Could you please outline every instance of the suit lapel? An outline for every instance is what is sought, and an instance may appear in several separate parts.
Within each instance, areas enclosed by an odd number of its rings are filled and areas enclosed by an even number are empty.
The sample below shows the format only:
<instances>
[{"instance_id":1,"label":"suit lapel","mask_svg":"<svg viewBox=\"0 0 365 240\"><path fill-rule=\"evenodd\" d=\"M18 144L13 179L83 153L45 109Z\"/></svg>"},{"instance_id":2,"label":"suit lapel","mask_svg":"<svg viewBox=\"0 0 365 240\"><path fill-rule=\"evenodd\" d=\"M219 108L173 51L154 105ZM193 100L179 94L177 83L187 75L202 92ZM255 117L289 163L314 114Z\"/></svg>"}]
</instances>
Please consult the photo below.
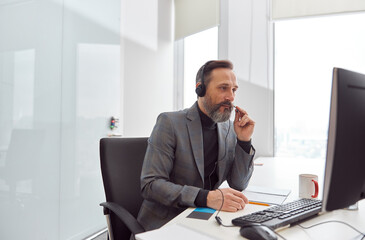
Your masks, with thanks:
<instances>
[{"instance_id":1,"label":"suit lapel","mask_svg":"<svg viewBox=\"0 0 365 240\"><path fill-rule=\"evenodd\" d=\"M202 182L204 182L204 160L203 139L201 122L197 108L197 103L196 103L188 110L187 115L187 120L188 118L187 124L189 135L195 161L199 172L202 179Z\"/></svg>"}]
</instances>

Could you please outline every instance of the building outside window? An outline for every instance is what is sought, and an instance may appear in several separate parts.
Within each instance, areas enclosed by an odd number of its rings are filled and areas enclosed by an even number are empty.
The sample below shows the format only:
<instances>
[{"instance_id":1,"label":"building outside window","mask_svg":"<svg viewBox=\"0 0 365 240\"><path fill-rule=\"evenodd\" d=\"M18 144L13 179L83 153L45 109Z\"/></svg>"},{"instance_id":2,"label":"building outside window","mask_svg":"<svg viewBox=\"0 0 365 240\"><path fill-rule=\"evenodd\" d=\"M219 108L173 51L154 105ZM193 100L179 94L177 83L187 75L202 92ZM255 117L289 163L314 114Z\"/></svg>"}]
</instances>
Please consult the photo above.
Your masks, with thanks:
<instances>
[{"instance_id":1,"label":"building outside window","mask_svg":"<svg viewBox=\"0 0 365 240\"><path fill-rule=\"evenodd\" d=\"M325 159L326 153L332 74L333 67L338 67L359 72L365 73L365 33L363 25L365 21L365 13L316 17L281 21L275 22L274 71L274 85L275 97L274 101L275 129L275 156L319 158Z\"/></svg>"}]
</instances>

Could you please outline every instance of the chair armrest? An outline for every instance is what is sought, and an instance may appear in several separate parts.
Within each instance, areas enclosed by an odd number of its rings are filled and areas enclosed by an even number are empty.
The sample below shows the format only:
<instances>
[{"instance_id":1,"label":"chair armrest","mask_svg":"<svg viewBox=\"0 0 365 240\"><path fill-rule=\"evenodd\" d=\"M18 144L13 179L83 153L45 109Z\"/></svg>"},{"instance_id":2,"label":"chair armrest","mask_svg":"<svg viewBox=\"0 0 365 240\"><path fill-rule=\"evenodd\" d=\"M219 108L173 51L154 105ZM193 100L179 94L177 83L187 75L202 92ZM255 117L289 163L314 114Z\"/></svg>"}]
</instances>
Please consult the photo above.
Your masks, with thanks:
<instances>
[{"instance_id":1,"label":"chair armrest","mask_svg":"<svg viewBox=\"0 0 365 240\"><path fill-rule=\"evenodd\" d=\"M134 217L134 216L129 213L126 209L119 205L113 202L104 202L99 205L104 207L104 215L105 213L105 208L111 211L117 215L120 220L124 223L133 234L137 234L140 233L145 232L145 230Z\"/></svg>"}]
</instances>

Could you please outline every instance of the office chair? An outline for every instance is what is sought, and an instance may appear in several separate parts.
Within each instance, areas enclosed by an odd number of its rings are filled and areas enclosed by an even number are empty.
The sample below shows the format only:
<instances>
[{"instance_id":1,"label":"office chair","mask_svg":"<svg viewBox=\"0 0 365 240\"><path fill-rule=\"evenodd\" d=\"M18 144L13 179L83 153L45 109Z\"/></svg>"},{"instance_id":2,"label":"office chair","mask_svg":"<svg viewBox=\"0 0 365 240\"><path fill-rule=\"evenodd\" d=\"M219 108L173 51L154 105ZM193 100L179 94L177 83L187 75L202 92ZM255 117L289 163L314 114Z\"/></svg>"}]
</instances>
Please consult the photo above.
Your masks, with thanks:
<instances>
[{"instance_id":1,"label":"office chair","mask_svg":"<svg viewBox=\"0 0 365 240\"><path fill-rule=\"evenodd\" d=\"M129 240L132 232L133 239L135 234L140 233L145 231L136 219L143 200L140 190L140 176L143 162L147 146L147 138L104 138L100 140L100 157L102 176L106 198L106 202L100 204L104 209L104 215L106 215L108 228L108 239L115 240L125 239Z\"/></svg>"}]
</instances>

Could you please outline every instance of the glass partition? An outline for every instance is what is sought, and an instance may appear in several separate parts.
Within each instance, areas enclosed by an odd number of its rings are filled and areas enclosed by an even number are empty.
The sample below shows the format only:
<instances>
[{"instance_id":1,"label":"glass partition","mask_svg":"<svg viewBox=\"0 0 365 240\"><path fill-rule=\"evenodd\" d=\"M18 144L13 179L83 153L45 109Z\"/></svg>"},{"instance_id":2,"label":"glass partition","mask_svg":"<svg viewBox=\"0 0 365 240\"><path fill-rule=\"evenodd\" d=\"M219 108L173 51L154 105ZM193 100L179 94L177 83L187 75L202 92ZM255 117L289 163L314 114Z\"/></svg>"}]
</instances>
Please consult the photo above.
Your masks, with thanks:
<instances>
[{"instance_id":1,"label":"glass partition","mask_svg":"<svg viewBox=\"0 0 365 240\"><path fill-rule=\"evenodd\" d=\"M105 200L100 171L98 140L110 134L109 121L112 116L120 117L120 1L113 0L101 1L61 0L23 0L19 1L0 1L0 213L0 239L82 239L107 226L99 203Z\"/></svg>"}]
</instances>

